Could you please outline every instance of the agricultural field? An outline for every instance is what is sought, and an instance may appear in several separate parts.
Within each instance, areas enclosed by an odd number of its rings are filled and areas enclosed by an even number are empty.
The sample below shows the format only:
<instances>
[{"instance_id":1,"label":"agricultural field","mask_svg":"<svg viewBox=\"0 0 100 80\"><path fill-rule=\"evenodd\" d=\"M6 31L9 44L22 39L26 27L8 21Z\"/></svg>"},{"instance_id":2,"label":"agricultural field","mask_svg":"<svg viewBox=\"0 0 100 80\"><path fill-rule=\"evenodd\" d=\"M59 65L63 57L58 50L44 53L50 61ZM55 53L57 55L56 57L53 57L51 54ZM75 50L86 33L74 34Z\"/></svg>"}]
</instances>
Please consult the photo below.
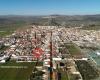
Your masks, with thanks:
<instances>
[{"instance_id":1,"label":"agricultural field","mask_svg":"<svg viewBox=\"0 0 100 80\"><path fill-rule=\"evenodd\" d=\"M35 62L30 62L16 63L15 61L11 61L11 62L4 63L0 63L0 80L27 80L31 77L30 76L32 73L33 67L34 69ZM42 65L42 63L40 63L37 65Z\"/></svg>"},{"instance_id":2,"label":"agricultural field","mask_svg":"<svg viewBox=\"0 0 100 80\"><path fill-rule=\"evenodd\" d=\"M16 30L22 28L26 26L26 23L20 22L15 22L17 23L7 24L0 24L0 37L3 37L11 34Z\"/></svg>"}]
</instances>

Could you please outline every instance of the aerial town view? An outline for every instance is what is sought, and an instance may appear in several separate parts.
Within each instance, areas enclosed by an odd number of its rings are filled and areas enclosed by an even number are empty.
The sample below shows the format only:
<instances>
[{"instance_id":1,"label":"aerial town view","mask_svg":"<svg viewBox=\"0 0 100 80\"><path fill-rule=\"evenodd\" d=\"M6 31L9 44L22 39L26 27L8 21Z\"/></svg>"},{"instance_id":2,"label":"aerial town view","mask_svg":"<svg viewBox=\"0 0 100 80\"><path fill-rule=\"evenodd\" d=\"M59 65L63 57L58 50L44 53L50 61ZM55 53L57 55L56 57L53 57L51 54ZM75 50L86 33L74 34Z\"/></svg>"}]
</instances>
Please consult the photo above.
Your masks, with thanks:
<instances>
[{"instance_id":1,"label":"aerial town view","mask_svg":"<svg viewBox=\"0 0 100 80\"><path fill-rule=\"evenodd\" d=\"M0 80L100 80L100 1L98 0L0 0Z\"/></svg>"}]
</instances>

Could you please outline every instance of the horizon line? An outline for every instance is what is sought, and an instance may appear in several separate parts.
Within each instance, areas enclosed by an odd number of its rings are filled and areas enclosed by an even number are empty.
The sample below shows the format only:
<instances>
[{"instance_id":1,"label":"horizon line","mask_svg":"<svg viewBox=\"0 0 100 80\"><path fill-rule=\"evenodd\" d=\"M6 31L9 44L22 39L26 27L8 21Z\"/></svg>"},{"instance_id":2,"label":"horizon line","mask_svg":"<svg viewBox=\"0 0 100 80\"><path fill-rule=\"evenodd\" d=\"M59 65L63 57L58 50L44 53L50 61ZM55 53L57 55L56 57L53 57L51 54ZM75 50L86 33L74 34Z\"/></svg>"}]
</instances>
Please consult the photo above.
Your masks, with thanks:
<instances>
[{"instance_id":1,"label":"horizon line","mask_svg":"<svg viewBox=\"0 0 100 80\"><path fill-rule=\"evenodd\" d=\"M92 15L100 15L100 13L96 14L40 14L42 15L36 14L0 14L0 16L57 16L55 15L62 16L79 16Z\"/></svg>"}]
</instances>

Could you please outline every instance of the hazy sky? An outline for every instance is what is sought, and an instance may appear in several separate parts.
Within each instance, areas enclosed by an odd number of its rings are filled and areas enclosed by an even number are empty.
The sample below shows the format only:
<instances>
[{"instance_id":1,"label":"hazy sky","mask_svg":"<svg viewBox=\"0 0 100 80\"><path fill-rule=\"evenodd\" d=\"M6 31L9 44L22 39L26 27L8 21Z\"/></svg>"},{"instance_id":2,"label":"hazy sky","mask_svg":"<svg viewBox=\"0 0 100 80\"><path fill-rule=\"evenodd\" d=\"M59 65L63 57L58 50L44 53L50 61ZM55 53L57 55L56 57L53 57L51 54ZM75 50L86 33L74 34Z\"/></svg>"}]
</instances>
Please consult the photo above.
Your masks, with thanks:
<instances>
[{"instance_id":1,"label":"hazy sky","mask_svg":"<svg viewBox=\"0 0 100 80\"><path fill-rule=\"evenodd\" d=\"M100 14L100 0L0 0L0 15L9 15L13 14L20 15L41 15L56 14L62 14L69 15L84 14Z\"/></svg>"}]
</instances>

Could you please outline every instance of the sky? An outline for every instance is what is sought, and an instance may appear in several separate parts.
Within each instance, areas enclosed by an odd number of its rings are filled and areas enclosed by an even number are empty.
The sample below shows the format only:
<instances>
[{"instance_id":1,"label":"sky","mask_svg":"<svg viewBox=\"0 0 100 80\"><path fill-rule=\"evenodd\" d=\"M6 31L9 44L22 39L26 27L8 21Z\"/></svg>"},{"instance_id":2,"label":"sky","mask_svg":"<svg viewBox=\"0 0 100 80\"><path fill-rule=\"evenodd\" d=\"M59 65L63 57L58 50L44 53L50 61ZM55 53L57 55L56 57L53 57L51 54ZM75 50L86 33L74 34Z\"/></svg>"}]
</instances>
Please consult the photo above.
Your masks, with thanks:
<instances>
[{"instance_id":1,"label":"sky","mask_svg":"<svg viewBox=\"0 0 100 80\"><path fill-rule=\"evenodd\" d=\"M100 14L100 0L0 0L0 15L47 15L56 14L71 15L79 15L94 14Z\"/></svg>"}]
</instances>

